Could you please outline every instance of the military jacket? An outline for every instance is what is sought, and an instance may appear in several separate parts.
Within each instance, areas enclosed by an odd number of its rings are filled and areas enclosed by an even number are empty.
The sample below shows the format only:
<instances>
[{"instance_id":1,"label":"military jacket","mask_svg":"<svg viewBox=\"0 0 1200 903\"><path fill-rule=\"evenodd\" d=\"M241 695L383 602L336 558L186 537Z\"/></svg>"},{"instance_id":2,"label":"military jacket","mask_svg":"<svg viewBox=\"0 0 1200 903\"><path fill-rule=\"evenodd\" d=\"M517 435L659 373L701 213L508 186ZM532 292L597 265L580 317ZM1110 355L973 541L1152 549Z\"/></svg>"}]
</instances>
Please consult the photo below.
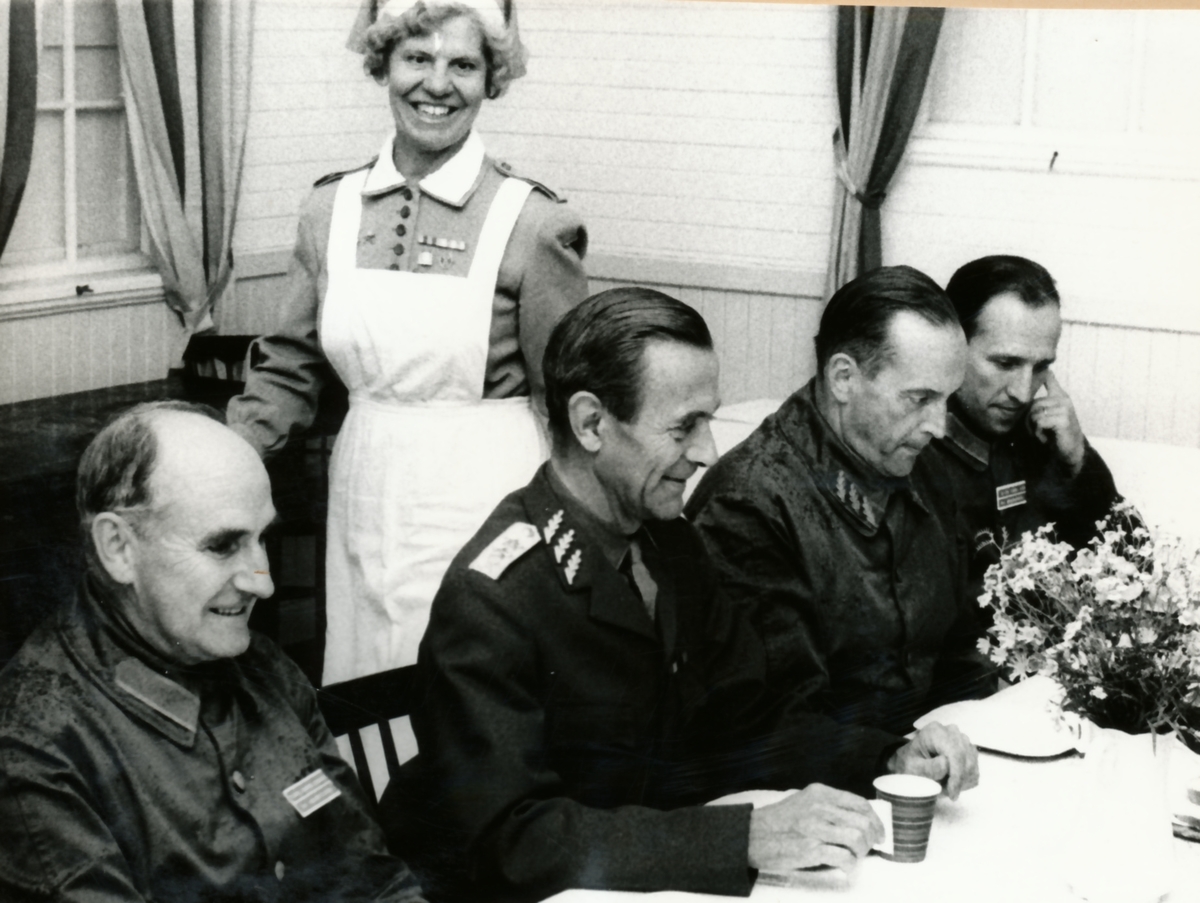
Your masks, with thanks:
<instances>
[{"instance_id":1,"label":"military jacket","mask_svg":"<svg viewBox=\"0 0 1200 903\"><path fill-rule=\"evenodd\" d=\"M563 314L589 294L582 263L588 236L578 216L551 190L536 182L516 223L502 259L493 303L483 399L532 396L539 411L543 404L541 360L550 331ZM326 371L318 333L321 310L328 286L327 251L334 199L342 172L320 179L301 210L296 243L277 310L274 331L254 342L245 392L229 402L229 423L263 453L273 453L312 423ZM416 184L368 177L364 187L357 245L357 266L466 277L488 212L503 179L518 176L509 165L487 158L480 140L474 134L454 158Z\"/></svg>"},{"instance_id":2,"label":"military jacket","mask_svg":"<svg viewBox=\"0 0 1200 903\"><path fill-rule=\"evenodd\" d=\"M943 701L987 692L995 684L976 649L975 620L964 597L965 552L938 509L952 510L953 500L934 492L927 457L922 453L908 479L886 478L878 474L835 435L815 405L815 379L796 393L706 474L688 503L687 514L703 536L726 594L745 608L765 643L771 679L781 687L800 693L811 708L841 722L873 725L901 733L910 729L913 719Z\"/></svg>"},{"instance_id":3,"label":"military jacket","mask_svg":"<svg viewBox=\"0 0 1200 903\"><path fill-rule=\"evenodd\" d=\"M1097 534L1096 522L1104 517L1119 497L1110 471L1096 450L1088 444L1081 470L1074 478L1049 444L1040 443L1023 424L998 441L987 442L971 431L952 401L945 438L933 441L929 454L935 465L934 472L958 501L959 526L971 547L967 590L971 598L979 597L987 568L999 560L1000 548L1019 539L1021 535L1053 522L1057 539L1080 549Z\"/></svg>"},{"instance_id":4,"label":"military jacket","mask_svg":"<svg viewBox=\"0 0 1200 903\"><path fill-rule=\"evenodd\" d=\"M461 878L468 898L493 900L510 897L538 899L572 886L635 890L677 889L722 894L748 894L748 807L698 807L705 800L748 787L799 787L815 780L863 791L900 738L880 731L840 727L767 690L762 648L754 633L718 592L701 540L683 519L645 524L644 559L658 586L655 623L628 580L608 562L568 500L555 493L544 466L529 486L507 497L451 566L433 605L431 620L420 649L416 705L411 716L420 751L406 782L408 796L388 790L384 808L410 822L407 835L426 839L429 848L413 867L436 890Z\"/></svg>"},{"instance_id":5,"label":"military jacket","mask_svg":"<svg viewBox=\"0 0 1200 903\"><path fill-rule=\"evenodd\" d=\"M86 589L33 634L0 676L0 898L8 903L28 901L224 901L420 901L421 891L405 864L389 855L351 768L343 762L318 710L313 689L296 665L259 635L244 655L168 677L160 661L144 658L114 615ZM312 801L329 800L302 818L283 793L306 777Z\"/></svg>"}]
</instances>

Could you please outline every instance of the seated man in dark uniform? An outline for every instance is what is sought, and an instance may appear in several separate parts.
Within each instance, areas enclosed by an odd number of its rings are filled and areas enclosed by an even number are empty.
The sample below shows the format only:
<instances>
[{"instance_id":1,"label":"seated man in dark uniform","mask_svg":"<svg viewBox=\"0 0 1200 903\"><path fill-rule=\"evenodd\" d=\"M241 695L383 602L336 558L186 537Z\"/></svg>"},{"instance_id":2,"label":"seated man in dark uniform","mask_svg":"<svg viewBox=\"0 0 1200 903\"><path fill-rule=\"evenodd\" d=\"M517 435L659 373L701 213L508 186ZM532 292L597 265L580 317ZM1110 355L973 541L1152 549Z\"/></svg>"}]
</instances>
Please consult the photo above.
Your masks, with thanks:
<instances>
[{"instance_id":1,"label":"seated man in dark uniform","mask_svg":"<svg viewBox=\"0 0 1200 903\"><path fill-rule=\"evenodd\" d=\"M0 675L0 898L7 903L93 901L420 901L422 893L404 863L390 856L351 769L340 759L305 676L276 646L247 628L254 603L274 592L262 540L275 515L268 477L254 450L205 409L179 402L157 402L129 410L100 432L85 452L78 471L77 501L86 536L88 572L77 598L38 628Z\"/></svg>"},{"instance_id":2,"label":"seated man in dark uniform","mask_svg":"<svg viewBox=\"0 0 1200 903\"><path fill-rule=\"evenodd\" d=\"M760 641L716 589L715 575L697 533L680 517L685 480L716 457L708 422L718 405L717 361L706 325L693 309L659 292L630 288L601 293L566 315L551 335L543 363L553 443L551 458L528 486L505 499L452 565L433 604L430 624L421 646L412 722L421 752L382 802L411 819L396 832L426 847L413 863L432 894L464 894L468 899L541 898L570 887L746 894L752 882L751 867L786 868L830 864L849 870L877 839L881 826L862 797L812 781L863 792L883 770L923 773L944 781L951 796L977 781L975 750L957 729L933 725L911 740L868 727L843 727L767 690ZM729 792L754 787L807 788L772 807L705 807L698 804Z\"/></svg>"},{"instance_id":3,"label":"seated man in dark uniform","mask_svg":"<svg viewBox=\"0 0 1200 903\"><path fill-rule=\"evenodd\" d=\"M999 559L1000 547L1047 523L1055 523L1055 537L1079 549L1096 535L1096 524L1119 498L1110 471L1083 434L1070 399L1052 372L1061 331L1060 300L1052 277L1041 265L1021 257L1000 255L980 258L961 267L946 286L969 342L965 380L950 402L945 436L932 443L933 462L959 502L963 524L973 547L969 571L969 593L973 599L981 592L984 572Z\"/></svg>"},{"instance_id":4,"label":"seated man in dark uniform","mask_svg":"<svg viewBox=\"0 0 1200 903\"><path fill-rule=\"evenodd\" d=\"M964 555L954 529L953 500L937 493L924 447L944 430L947 400L962 380L967 345L949 300L932 280L910 267L886 267L859 277L837 291L823 313L816 341L818 374L705 475L688 505L688 515L704 537L727 595L746 607L765 644L771 678L778 686L801 694L810 708L846 724L860 724L904 733L915 718L941 702L991 692L996 680L976 649L975 618L963 591Z\"/></svg>"}]
</instances>

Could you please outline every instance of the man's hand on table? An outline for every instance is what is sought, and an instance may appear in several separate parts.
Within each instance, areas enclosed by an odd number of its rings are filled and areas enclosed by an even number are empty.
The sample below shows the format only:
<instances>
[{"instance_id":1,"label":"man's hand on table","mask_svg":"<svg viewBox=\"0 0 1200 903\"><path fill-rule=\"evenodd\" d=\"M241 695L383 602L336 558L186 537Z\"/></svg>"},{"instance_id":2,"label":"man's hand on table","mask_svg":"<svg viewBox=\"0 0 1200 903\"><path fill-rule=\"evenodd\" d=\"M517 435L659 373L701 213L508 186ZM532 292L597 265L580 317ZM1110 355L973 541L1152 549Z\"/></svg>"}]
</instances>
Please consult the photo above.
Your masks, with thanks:
<instances>
[{"instance_id":1,"label":"man's hand on table","mask_svg":"<svg viewBox=\"0 0 1200 903\"><path fill-rule=\"evenodd\" d=\"M856 795L819 784L813 784L776 803L755 810L751 815L748 864L755 869L784 870L830 865L849 872L884 835L883 826L866 800Z\"/></svg>"},{"instance_id":2,"label":"man's hand on table","mask_svg":"<svg viewBox=\"0 0 1200 903\"><path fill-rule=\"evenodd\" d=\"M945 796L955 800L962 791L976 786L979 780L977 751L969 739L954 725L945 726L935 722L921 729L914 738L896 751L888 760L888 772L913 774L928 777L943 784Z\"/></svg>"}]
</instances>

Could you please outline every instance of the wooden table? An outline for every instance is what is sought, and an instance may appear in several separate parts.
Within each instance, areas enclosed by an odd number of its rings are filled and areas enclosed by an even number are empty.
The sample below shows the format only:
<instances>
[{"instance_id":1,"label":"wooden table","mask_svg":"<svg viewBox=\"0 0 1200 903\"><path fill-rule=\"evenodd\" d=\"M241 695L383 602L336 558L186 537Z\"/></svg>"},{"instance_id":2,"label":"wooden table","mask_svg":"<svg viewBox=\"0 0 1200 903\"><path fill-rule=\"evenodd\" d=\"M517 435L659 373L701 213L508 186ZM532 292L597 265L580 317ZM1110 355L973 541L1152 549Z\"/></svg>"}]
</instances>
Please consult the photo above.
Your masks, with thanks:
<instances>
[{"instance_id":1,"label":"wooden table","mask_svg":"<svg viewBox=\"0 0 1200 903\"><path fill-rule=\"evenodd\" d=\"M939 800L926 860L918 864L898 864L871 854L849 878L837 869L796 873L795 886L785 888L756 883L750 899L759 903L803 903L815 900L891 903L1067 903L1078 900L1068 886L1063 854L1065 840L1077 815L1084 761L1077 755L1051 760L1023 760L981 752L979 786L963 794L958 801ZM1200 903L1200 844L1174 839L1175 873L1169 903ZM697 903L727 898L671 892L643 894L572 890L553 897L555 903L617 903L637 900L658 903ZM1171 759L1176 781L1184 780L1179 770L1200 770L1200 759L1182 751Z\"/></svg>"}]
</instances>

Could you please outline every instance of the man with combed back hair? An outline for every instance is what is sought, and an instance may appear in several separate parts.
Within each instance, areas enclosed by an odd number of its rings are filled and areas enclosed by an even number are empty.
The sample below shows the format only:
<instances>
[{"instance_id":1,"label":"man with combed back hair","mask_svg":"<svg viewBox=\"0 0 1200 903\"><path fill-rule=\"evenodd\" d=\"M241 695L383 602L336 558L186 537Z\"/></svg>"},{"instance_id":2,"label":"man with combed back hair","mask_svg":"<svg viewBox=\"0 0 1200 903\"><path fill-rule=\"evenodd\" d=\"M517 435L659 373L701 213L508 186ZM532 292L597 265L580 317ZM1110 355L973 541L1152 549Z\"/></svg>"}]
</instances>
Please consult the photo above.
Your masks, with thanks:
<instances>
[{"instance_id":1,"label":"man with combed back hair","mask_svg":"<svg viewBox=\"0 0 1200 903\"><path fill-rule=\"evenodd\" d=\"M931 451L941 476L960 503L960 516L972 546L968 592L972 599L980 594L985 570L999 559L1000 547L1045 524L1054 523L1056 538L1079 549L1096 535L1096 522L1104 517L1118 497L1111 472L1082 432L1071 400L1052 372L1062 327L1059 294L1049 271L1033 261L1010 255L992 255L965 264L952 277L946 289L967 335L968 353L965 381L950 400L946 434L934 442Z\"/></svg>"},{"instance_id":2,"label":"man with combed back hair","mask_svg":"<svg viewBox=\"0 0 1200 903\"><path fill-rule=\"evenodd\" d=\"M762 645L716 587L716 576L696 531L680 516L687 479L717 457L708 424L719 403L717 361L707 327L696 311L660 292L624 287L597 294L563 317L551 336L543 364L553 442L551 457L529 485L504 500L451 566L432 607L430 626L421 646L412 720L420 751L403 783L385 793L383 809L401 813L393 826L406 852L414 842L413 864L432 894L471 899L539 899L570 887L747 894L756 868L788 869L826 864L852 870L883 829L861 794L884 769L911 770L941 754L955 757L947 779L951 795L976 780L973 750L926 734L909 743L890 733L862 726L843 726L806 710L792 694L777 694L767 686ZM752 812L748 805L708 807L700 803L743 788L799 788L803 791Z\"/></svg>"},{"instance_id":3,"label":"man with combed back hair","mask_svg":"<svg viewBox=\"0 0 1200 903\"><path fill-rule=\"evenodd\" d=\"M38 628L0 675L0 898L7 903L159 900L171 903L293 901L419 903L422 893L404 863L388 854L353 772L339 757L305 675L272 643L248 630L253 605L274 592L262 538L275 517L267 473L253 449L205 408L178 402L157 402L130 409L101 431L85 451L78 471L77 500L86 542L87 574L77 597Z\"/></svg>"},{"instance_id":4,"label":"man with combed back hair","mask_svg":"<svg viewBox=\"0 0 1200 903\"><path fill-rule=\"evenodd\" d=\"M688 503L688 514L705 539L726 594L746 608L766 647L770 677L777 685L802 695L810 709L837 720L906 734L915 719L941 702L990 693L996 681L976 648L975 617L965 594L965 552L955 529L954 499L937 492L925 446L944 432L947 400L962 380L967 345L952 306L937 284L912 267L880 267L838 289L823 312L816 341L817 375L709 471ZM943 778L936 760L928 764L930 777Z\"/></svg>"}]
</instances>

